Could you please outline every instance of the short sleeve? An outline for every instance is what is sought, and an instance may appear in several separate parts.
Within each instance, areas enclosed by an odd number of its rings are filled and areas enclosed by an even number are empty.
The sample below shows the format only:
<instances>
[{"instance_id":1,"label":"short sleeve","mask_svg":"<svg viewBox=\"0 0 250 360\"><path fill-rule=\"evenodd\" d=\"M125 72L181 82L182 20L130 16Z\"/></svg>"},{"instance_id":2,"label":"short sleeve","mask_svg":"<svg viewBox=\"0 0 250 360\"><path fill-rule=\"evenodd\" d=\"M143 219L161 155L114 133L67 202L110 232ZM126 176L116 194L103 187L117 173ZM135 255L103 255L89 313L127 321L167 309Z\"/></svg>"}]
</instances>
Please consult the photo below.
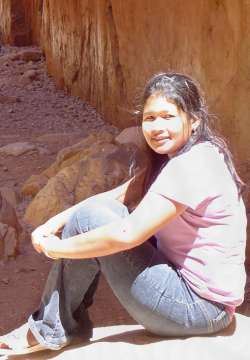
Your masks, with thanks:
<instances>
[{"instance_id":1,"label":"short sleeve","mask_svg":"<svg viewBox=\"0 0 250 360\"><path fill-rule=\"evenodd\" d=\"M149 189L149 191L160 194L171 200L171 199L195 210L203 202L213 198L219 196L221 191L218 185L222 181L218 181L222 170L218 168L224 165L220 158L218 162L218 156L216 157L214 152L210 152L209 155L205 152L199 151L203 148L194 149L194 146L191 150L171 159L161 171L156 179Z\"/></svg>"}]
</instances>

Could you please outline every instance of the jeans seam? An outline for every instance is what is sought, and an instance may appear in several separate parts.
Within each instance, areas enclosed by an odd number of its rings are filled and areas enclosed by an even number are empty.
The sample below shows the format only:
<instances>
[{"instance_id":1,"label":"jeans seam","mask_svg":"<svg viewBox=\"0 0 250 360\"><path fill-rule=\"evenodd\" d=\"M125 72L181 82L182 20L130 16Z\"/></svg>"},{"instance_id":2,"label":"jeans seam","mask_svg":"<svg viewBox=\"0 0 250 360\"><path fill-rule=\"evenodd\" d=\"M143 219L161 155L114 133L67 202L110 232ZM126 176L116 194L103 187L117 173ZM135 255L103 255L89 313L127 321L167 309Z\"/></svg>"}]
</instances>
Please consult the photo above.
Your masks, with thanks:
<instances>
[{"instance_id":1,"label":"jeans seam","mask_svg":"<svg viewBox=\"0 0 250 360\"><path fill-rule=\"evenodd\" d=\"M191 302L187 302L179 300L176 299L168 295L163 294L161 289L160 288L156 286L154 282L151 282L151 285L154 290L160 295L160 297L165 299L169 302L171 302L177 304L187 306L185 307L190 308L194 306L203 302L203 299L200 299L196 301ZM130 257L128 252L122 252L122 253L133 267L134 267L133 261L130 261ZM153 253L150 259L148 264L145 268L144 271L147 271L152 263L152 261L154 257L155 254ZM142 278L146 276L146 274L144 274L143 273ZM139 276L141 273L138 275Z\"/></svg>"},{"instance_id":2,"label":"jeans seam","mask_svg":"<svg viewBox=\"0 0 250 360\"><path fill-rule=\"evenodd\" d=\"M173 302L177 304L181 304L184 305L189 308L197 304L199 304L203 302L203 300L201 299L198 300L193 302L186 302L178 300L168 295L162 294L162 291L157 287L156 287L154 283L151 283L154 290L158 292L158 294L162 297L166 299L170 302Z\"/></svg>"},{"instance_id":3,"label":"jeans seam","mask_svg":"<svg viewBox=\"0 0 250 360\"><path fill-rule=\"evenodd\" d=\"M207 310L205 305L204 304L204 300L203 300L198 304L201 310L205 316L207 323L209 333L210 332L214 331L213 330L213 325L211 320L210 319L209 314Z\"/></svg>"},{"instance_id":4,"label":"jeans seam","mask_svg":"<svg viewBox=\"0 0 250 360\"><path fill-rule=\"evenodd\" d=\"M194 307L193 306L201 303L202 301L203 300L199 300L194 302L189 303L175 299L169 296L163 295L163 297L177 304L185 305L188 308Z\"/></svg>"},{"instance_id":5,"label":"jeans seam","mask_svg":"<svg viewBox=\"0 0 250 360\"><path fill-rule=\"evenodd\" d=\"M192 302L187 302L176 299L168 295L166 295L162 294L162 290L161 292L159 288L158 288L152 284L152 286L157 293L158 291L158 293L161 297L165 299L169 302L171 302L179 305L183 305L187 307L188 308L192 308L194 306L203 302L203 300L199 300Z\"/></svg>"},{"instance_id":6,"label":"jeans seam","mask_svg":"<svg viewBox=\"0 0 250 360\"><path fill-rule=\"evenodd\" d=\"M75 214L77 226L78 226L78 230L81 234L82 233L89 231L89 219L87 219L87 225L83 231L83 228L82 230L79 222L78 213L77 211Z\"/></svg>"}]
</instances>

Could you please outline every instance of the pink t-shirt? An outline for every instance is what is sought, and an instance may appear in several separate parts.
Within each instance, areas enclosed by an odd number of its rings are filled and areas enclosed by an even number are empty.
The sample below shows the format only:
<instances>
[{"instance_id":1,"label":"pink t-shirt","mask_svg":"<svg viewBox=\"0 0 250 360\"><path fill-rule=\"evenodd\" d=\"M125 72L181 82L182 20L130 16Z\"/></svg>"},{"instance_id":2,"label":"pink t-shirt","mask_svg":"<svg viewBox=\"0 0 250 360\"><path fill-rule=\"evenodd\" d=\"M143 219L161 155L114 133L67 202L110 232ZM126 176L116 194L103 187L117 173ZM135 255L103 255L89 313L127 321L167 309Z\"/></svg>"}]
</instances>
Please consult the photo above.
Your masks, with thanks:
<instances>
[{"instance_id":1,"label":"pink t-shirt","mask_svg":"<svg viewBox=\"0 0 250 360\"><path fill-rule=\"evenodd\" d=\"M246 235L246 212L242 199L238 198L237 188L224 161L224 157L215 146L208 142L204 142L195 145L188 151L171 159L161 171L149 190L187 206L186 211L163 227L156 235L158 248L165 254L168 260L178 268L192 289L198 294L203 297L226 305L228 312L232 314L237 306L242 303L244 296L244 289L246 278L244 263L245 257Z\"/></svg>"}]
</instances>

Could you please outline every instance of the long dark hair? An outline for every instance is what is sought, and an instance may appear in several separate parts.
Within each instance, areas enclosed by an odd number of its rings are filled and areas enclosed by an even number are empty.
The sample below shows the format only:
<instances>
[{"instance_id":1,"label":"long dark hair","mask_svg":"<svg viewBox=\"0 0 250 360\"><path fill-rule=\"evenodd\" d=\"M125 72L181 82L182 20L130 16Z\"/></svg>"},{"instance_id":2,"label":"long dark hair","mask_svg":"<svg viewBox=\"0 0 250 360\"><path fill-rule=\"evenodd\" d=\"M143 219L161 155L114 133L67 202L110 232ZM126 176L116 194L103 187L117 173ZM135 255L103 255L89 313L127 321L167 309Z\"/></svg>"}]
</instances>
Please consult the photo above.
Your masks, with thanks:
<instances>
[{"instance_id":1,"label":"long dark hair","mask_svg":"<svg viewBox=\"0 0 250 360\"><path fill-rule=\"evenodd\" d=\"M168 72L154 75L146 84L142 97L142 108L144 107L147 100L152 94L158 94L174 102L178 108L185 112L188 116L188 118L200 119L200 124L195 132L191 136L188 141L174 156L177 156L184 152L188 151L193 145L199 142L208 141L215 145L224 156L224 159L227 166L238 189L238 194L241 195L245 189L246 185L242 181L237 173L233 162L232 155L224 139L213 130L210 128L211 116L209 115L205 100L199 85L190 77L180 73ZM167 155L162 155L151 150L151 169L147 177L145 184L145 190L147 190L159 173L162 168L169 160Z\"/></svg>"}]
</instances>

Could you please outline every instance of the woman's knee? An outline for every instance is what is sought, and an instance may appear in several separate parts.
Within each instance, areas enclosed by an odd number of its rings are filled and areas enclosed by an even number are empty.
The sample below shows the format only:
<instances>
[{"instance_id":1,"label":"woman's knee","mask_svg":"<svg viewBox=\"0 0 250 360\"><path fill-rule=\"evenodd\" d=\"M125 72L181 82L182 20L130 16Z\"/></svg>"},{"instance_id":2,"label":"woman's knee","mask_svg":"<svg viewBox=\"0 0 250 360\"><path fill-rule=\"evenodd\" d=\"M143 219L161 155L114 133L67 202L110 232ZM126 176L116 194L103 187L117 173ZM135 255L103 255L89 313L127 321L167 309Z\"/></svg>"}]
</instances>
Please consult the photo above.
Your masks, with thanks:
<instances>
[{"instance_id":1,"label":"woman's knee","mask_svg":"<svg viewBox=\"0 0 250 360\"><path fill-rule=\"evenodd\" d=\"M70 237L90 230L106 224L115 220L126 216L129 214L126 206L116 200L110 199L88 199L84 204L73 213L69 220L66 224L63 230L62 238Z\"/></svg>"}]
</instances>

